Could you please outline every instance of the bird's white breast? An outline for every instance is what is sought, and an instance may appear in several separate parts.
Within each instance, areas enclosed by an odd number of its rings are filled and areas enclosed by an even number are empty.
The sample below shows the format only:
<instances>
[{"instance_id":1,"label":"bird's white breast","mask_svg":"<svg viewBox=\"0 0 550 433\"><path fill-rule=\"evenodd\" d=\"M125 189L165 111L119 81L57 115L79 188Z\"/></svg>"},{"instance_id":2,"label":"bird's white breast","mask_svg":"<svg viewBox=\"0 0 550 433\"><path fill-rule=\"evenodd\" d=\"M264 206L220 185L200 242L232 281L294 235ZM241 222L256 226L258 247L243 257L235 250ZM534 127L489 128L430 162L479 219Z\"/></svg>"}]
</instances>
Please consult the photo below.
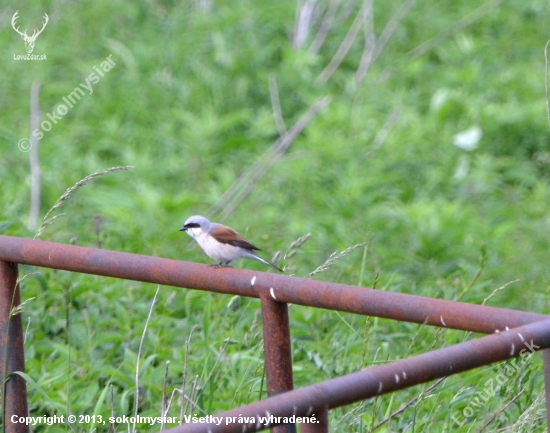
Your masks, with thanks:
<instances>
[{"instance_id":1,"label":"bird's white breast","mask_svg":"<svg viewBox=\"0 0 550 433\"><path fill-rule=\"evenodd\" d=\"M219 262L227 262L236 260L241 257L241 249L232 245L221 243L207 233L201 231L201 233L194 236L199 245L209 257Z\"/></svg>"}]
</instances>

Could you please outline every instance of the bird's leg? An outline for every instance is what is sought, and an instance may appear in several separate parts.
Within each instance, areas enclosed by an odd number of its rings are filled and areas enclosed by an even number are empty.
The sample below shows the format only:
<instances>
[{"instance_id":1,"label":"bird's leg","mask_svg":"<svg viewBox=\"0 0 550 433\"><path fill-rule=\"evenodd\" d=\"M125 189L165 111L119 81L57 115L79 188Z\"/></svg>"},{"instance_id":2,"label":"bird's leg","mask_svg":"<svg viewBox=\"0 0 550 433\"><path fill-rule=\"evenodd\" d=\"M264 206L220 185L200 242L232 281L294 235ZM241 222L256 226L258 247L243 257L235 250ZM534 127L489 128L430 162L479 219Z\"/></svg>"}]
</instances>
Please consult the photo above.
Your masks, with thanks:
<instances>
[{"instance_id":1,"label":"bird's leg","mask_svg":"<svg viewBox=\"0 0 550 433\"><path fill-rule=\"evenodd\" d=\"M217 268L225 267L229 267L231 268L230 264L229 266L230 261L225 261L227 262L220 262L216 264L210 264L209 266Z\"/></svg>"}]
</instances>

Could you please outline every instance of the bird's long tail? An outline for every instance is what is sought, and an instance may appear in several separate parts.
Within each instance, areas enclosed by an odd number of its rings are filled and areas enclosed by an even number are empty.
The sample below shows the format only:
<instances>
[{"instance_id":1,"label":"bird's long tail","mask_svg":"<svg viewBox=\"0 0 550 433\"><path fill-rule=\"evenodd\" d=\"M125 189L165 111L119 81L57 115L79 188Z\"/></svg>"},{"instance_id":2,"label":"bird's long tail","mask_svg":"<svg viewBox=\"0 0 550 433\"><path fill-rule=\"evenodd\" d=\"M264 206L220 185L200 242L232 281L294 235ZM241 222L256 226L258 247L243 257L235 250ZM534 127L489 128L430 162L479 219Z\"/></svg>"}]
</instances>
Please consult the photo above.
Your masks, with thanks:
<instances>
[{"instance_id":1,"label":"bird's long tail","mask_svg":"<svg viewBox=\"0 0 550 433\"><path fill-rule=\"evenodd\" d=\"M284 273L284 271L275 265L264 259L256 255L251 255L250 258L252 258L261 262L279 271L280 272Z\"/></svg>"}]
</instances>

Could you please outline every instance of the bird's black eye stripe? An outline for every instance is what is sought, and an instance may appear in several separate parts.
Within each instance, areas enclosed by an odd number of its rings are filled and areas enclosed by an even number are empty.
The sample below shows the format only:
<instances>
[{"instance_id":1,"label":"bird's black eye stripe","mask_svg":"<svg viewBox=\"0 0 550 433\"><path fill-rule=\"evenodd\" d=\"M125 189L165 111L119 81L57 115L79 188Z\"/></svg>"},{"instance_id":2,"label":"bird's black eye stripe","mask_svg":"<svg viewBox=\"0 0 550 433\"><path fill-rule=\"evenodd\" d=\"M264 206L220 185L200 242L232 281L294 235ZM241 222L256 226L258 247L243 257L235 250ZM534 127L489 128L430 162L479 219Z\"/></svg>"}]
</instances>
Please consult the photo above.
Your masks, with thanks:
<instances>
[{"instance_id":1,"label":"bird's black eye stripe","mask_svg":"<svg viewBox=\"0 0 550 433\"><path fill-rule=\"evenodd\" d=\"M196 223L189 223L184 225L185 228L199 228L200 226L200 224Z\"/></svg>"}]
</instances>

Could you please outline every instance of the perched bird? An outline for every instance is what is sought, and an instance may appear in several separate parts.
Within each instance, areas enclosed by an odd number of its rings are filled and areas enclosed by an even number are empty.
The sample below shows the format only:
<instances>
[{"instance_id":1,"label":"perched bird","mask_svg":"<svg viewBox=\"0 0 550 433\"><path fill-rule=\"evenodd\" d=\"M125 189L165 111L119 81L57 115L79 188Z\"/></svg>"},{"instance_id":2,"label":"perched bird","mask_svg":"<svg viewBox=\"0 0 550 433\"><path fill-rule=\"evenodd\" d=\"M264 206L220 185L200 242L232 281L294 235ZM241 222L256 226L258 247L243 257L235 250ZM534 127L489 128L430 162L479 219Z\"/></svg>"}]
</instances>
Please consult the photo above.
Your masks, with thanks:
<instances>
[{"instance_id":1,"label":"perched bird","mask_svg":"<svg viewBox=\"0 0 550 433\"><path fill-rule=\"evenodd\" d=\"M180 231L186 231L188 235L195 239L204 252L211 258L219 262L215 266L219 267L224 266L228 266L230 262L234 261L240 258L247 258L259 261L281 272L285 272L283 270L271 263L255 254L254 250L261 251L256 247L239 235L236 231L231 228L221 224L210 222L207 218L196 215L188 218L184 224Z\"/></svg>"}]
</instances>

